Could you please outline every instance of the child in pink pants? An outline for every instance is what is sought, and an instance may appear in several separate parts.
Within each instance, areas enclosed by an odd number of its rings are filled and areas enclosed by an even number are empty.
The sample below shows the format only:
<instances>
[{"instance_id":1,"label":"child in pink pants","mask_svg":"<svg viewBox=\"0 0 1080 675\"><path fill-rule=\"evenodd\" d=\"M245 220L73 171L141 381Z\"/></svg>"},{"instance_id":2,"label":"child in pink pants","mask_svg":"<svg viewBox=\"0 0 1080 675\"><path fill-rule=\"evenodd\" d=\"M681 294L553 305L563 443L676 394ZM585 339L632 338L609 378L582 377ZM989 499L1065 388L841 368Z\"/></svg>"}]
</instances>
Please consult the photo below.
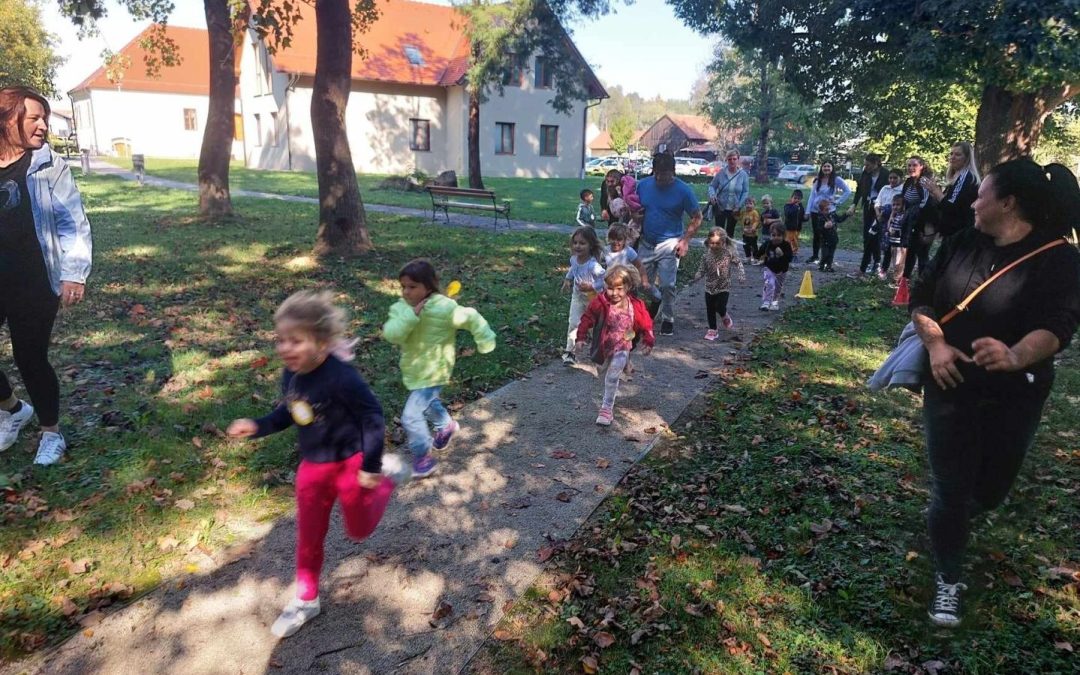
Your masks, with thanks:
<instances>
[{"instance_id":1,"label":"child in pink pants","mask_svg":"<svg viewBox=\"0 0 1080 675\"><path fill-rule=\"evenodd\" d=\"M368 537L379 524L396 483L404 479L407 470L398 458L383 457L384 421L381 406L362 377L347 361L351 359L351 344L343 342L345 314L332 304L330 293L299 292L288 298L275 313L276 349L284 364L281 403L262 419L238 419L229 424L228 435L239 438L264 436L297 425L301 460L296 477L297 516L296 595L272 626L273 635L287 638L320 612L319 582L324 556L324 543L334 502L340 500L347 536L359 541ZM382 473L394 473L397 481Z\"/></svg>"}]
</instances>

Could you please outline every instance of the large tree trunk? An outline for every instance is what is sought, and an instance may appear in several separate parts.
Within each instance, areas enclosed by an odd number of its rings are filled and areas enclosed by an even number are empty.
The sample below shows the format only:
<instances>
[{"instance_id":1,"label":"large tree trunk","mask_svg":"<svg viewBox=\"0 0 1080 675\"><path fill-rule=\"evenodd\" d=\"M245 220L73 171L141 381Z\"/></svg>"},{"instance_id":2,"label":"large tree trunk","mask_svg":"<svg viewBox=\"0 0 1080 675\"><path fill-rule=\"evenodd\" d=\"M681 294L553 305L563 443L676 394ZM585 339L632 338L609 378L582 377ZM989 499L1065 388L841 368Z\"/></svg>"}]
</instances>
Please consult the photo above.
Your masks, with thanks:
<instances>
[{"instance_id":1,"label":"large tree trunk","mask_svg":"<svg viewBox=\"0 0 1080 675\"><path fill-rule=\"evenodd\" d=\"M469 187L475 189L484 189L481 172L480 149L480 101L478 92L470 91L469 98L468 143L468 165Z\"/></svg>"},{"instance_id":2,"label":"large tree trunk","mask_svg":"<svg viewBox=\"0 0 1080 675\"><path fill-rule=\"evenodd\" d=\"M234 132L235 93L236 83L234 56L234 47L228 0L204 0L204 8L209 36L210 66L209 80L210 86L208 110L198 165L199 211L202 217L214 218L233 215L229 186L229 171Z\"/></svg>"},{"instance_id":3,"label":"large tree trunk","mask_svg":"<svg viewBox=\"0 0 1080 675\"><path fill-rule=\"evenodd\" d=\"M351 86L352 42L352 26L349 0L316 0L317 53L316 68L312 94L311 113L319 190L319 224L314 253L320 255L352 255L369 250L372 246L366 227L366 220L346 132L345 113Z\"/></svg>"},{"instance_id":4,"label":"large tree trunk","mask_svg":"<svg viewBox=\"0 0 1080 675\"><path fill-rule=\"evenodd\" d=\"M978 168L984 175L992 167L1006 160L1030 156L1038 142L1047 116L1059 105L1080 93L1080 84L1050 88L1045 88L1035 93L1014 93L993 85L987 85L983 91L977 116L975 146Z\"/></svg>"}]
</instances>

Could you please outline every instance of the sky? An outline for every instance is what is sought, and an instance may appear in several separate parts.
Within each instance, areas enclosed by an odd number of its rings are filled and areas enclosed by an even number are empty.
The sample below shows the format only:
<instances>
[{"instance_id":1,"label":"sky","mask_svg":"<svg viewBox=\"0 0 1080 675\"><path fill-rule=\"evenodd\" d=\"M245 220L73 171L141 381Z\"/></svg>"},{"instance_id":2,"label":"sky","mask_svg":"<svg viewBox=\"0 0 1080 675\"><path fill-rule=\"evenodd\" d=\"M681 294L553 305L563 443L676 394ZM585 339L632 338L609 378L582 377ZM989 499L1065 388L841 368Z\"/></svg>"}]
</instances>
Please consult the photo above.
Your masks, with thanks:
<instances>
[{"instance_id":1,"label":"sky","mask_svg":"<svg viewBox=\"0 0 1080 675\"><path fill-rule=\"evenodd\" d=\"M601 79L608 84L619 85L627 92L634 91L645 97L688 98L693 83L709 60L713 41L686 28L662 0L634 0L633 4L625 5L625 0L614 0L616 12L598 19L573 22L568 26L579 49ZM134 22L122 7L113 2L109 3L109 16L100 24L101 36L80 42L77 32L68 19L59 15L56 1L45 0L42 4L42 14L47 29L58 37L58 52L68 60L59 70L57 81L58 91L65 92L77 85L101 64L101 51L107 48L117 52L148 24ZM177 7L170 21L173 25L206 28L202 2L195 0L174 0ZM446 0L436 4L450 4Z\"/></svg>"}]
</instances>

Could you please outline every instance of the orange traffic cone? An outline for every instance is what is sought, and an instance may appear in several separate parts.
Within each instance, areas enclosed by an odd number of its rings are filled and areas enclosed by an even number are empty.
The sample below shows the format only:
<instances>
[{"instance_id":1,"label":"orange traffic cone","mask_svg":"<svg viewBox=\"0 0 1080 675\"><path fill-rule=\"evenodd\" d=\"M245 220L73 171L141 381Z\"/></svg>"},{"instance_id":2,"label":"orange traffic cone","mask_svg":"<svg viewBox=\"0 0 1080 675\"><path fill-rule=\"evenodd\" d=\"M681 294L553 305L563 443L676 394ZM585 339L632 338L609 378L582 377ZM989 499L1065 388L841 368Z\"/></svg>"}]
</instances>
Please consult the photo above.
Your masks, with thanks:
<instances>
[{"instance_id":1,"label":"orange traffic cone","mask_svg":"<svg viewBox=\"0 0 1080 675\"><path fill-rule=\"evenodd\" d=\"M910 300L909 295L908 279L902 276L899 281L896 293L892 302L892 306L904 306L908 305Z\"/></svg>"},{"instance_id":2,"label":"orange traffic cone","mask_svg":"<svg viewBox=\"0 0 1080 675\"><path fill-rule=\"evenodd\" d=\"M805 271L800 288L795 297L802 299L812 299L816 298L813 286L812 276L810 271Z\"/></svg>"}]
</instances>

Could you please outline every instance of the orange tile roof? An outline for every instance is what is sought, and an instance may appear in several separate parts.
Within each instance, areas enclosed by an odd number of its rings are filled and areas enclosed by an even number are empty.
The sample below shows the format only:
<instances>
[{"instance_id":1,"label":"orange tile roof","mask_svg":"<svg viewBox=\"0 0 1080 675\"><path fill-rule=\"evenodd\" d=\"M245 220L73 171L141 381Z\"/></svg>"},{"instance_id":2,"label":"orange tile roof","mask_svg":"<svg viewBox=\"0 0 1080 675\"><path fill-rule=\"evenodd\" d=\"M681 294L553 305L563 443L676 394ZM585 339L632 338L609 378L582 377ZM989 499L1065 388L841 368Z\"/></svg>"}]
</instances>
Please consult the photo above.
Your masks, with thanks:
<instances>
[{"instance_id":1,"label":"orange tile roof","mask_svg":"<svg viewBox=\"0 0 1080 675\"><path fill-rule=\"evenodd\" d=\"M209 45L208 34L205 29L168 26L165 33L177 43L181 64L171 67L162 67L158 77L152 78L146 74L144 58L146 53L139 45L140 40L150 32L149 26L119 51L130 58L130 65L121 82L120 90L203 95L209 95ZM69 91L69 93L91 89L115 89L116 85L108 80L103 66L98 68L81 83Z\"/></svg>"},{"instance_id":2,"label":"orange tile roof","mask_svg":"<svg viewBox=\"0 0 1080 675\"><path fill-rule=\"evenodd\" d=\"M366 51L366 58L353 55L352 76L354 80L420 84L436 86L451 86L461 83L468 68L469 56L469 42L464 30L465 18L451 6L431 4L414 0L379 0L376 5L380 13L378 20L356 39ZM311 3L297 3L301 19L294 28L290 46L279 50L272 58L275 70L303 75L314 75L317 47L315 10ZM571 52L582 61L590 92L594 98L608 97L598 79L570 41ZM406 47L419 55L421 63L417 65L410 62Z\"/></svg>"}]
</instances>

